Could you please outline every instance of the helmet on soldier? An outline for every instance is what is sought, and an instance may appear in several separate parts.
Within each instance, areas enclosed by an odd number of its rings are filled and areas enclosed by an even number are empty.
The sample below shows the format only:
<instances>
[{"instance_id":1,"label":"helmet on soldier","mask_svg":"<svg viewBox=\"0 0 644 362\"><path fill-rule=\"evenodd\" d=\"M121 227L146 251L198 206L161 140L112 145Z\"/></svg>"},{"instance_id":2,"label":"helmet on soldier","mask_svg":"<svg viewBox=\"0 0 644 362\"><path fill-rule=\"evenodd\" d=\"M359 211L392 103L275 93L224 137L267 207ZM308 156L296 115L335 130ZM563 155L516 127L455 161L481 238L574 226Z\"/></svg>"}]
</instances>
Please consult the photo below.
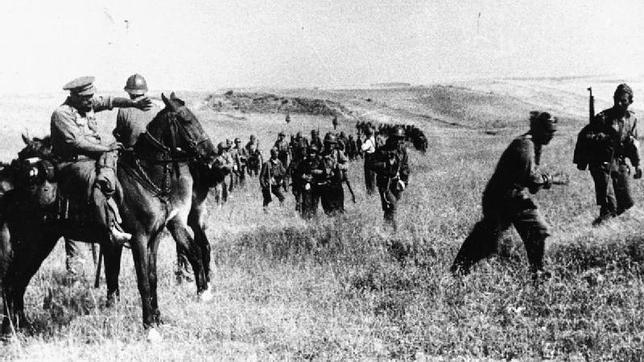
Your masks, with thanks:
<instances>
[{"instance_id":1,"label":"helmet on soldier","mask_svg":"<svg viewBox=\"0 0 644 362\"><path fill-rule=\"evenodd\" d=\"M337 139L336 136L330 133L329 133L325 136L324 141L324 143L327 144L335 144L337 143Z\"/></svg>"},{"instance_id":2,"label":"helmet on soldier","mask_svg":"<svg viewBox=\"0 0 644 362\"><path fill-rule=\"evenodd\" d=\"M278 157L278 149L275 147L274 147L270 149L270 154L271 158L275 159L276 158Z\"/></svg>"},{"instance_id":3,"label":"helmet on soldier","mask_svg":"<svg viewBox=\"0 0 644 362\"><path fill-rule=\"evenodd\" d=\"M402 139L400 138L405 138L405 132L403 128L399 126L397 126L392 133L391 136L397 138Z\"/></svg>"},{"instance_id":4,"label":"helmet on soldier","mask_svg":"<svg viewBox=\"0 0 644 362\"><path fill-rule=\"evenodd\" d=\"M631 87L624 83L618 85L614 93L614 99L617 100L620 96L624 95L628 96L630 102L632 103L633 99L633 91Z\"/></svg>"},{"instance_id":5,"label":"helmet on soldier","mask_svg":"<svg viewBox=\"0 0 644 362\"><path fill-rule=\"evenodd\" d=\"M250 141L253 142L256 140L256 136L254 135L250 135Z\"/></svg>"},{"instance_id":6,"label":"helmet on soldier","mask_svg":"<svg viewBox=\"0 0 644 362\"><path fill-rule=\"evenodd\" d=\"M147 83L144 77L139 74L134 74L129 77L126 82L124 89L128 94L133 95L144 95L148 90Z\"/></svg>"},{"instance_id":7,"label":"helmet on soldier","mask_svg":"<svg viewBox=\"0 0 644 362\"><path fill-rule=\"evenodd\" d=\"M310 145L308 149L308 154L317 154L319 152L319 148L317 144L314 143Z\"/></svg>"},{"instance_id":8,"label":"helmet on soldier","mask_svg":"<svg viewBox=\"0 0 644 362\"><path fill-rule=\"evenodd\" d=\"M241 143L241 139L239 138L235 138L234 141L235 144L237 144Z\"/></svg>"},{"instance_id":9,"label":"helmet on soldier","mask_svg":"<svg viewBox=\"0 0 644 362\"><path fill-rule=\"evenodd\" d=\"M220 153L225 150L227 149L226 143L224 142L219 142L217 146L217 149L219 153Z\"/></svg>"}]
</instances>

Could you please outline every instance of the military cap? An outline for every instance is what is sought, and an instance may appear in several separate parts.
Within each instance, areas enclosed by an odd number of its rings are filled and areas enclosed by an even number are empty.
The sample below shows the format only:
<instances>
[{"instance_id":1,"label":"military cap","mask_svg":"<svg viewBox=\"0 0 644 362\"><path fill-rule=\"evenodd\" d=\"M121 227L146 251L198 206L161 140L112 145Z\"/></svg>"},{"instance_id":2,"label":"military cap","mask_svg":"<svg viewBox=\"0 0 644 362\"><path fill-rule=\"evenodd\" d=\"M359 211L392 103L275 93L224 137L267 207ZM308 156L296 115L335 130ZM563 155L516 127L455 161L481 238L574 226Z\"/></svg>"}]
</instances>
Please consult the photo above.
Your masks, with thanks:
<instances>
[{"instance_id":1,"label":"military cap","mask_svg":"<svg viewBox=\"0 0 644 362\"><path fill-rule=\"evenodd\" d=\"M95 88L93 84L95 77L91 76L83 76L85 77L80 77L73 80L69 82L63 86L63 90L67 90L74 94L83 96L92 95L95 93Z\"/></svg>"},{"instance_id":2,"label":"military cap","mask_svg":"<svg viewBox=\"0 0 644 362\"><path fill-rule=\"evenodd\" d=\"M558 119L547 112L533 111L530 114L530 128L534 130L552 133L556 132Z\"/></svg>"},{"instance_id":3,"label":"military cap","mask_svg":"<svg viewBox=\"0 0 644 362\"><path fill-rule=\"evenodd\" d=\"M616 98L622 95L627 95L631 101L632 102L633 95L633 91L631 87L624 83L620 84L619 84L614 93L614 98Z\"/></svg>"}]
</instances>

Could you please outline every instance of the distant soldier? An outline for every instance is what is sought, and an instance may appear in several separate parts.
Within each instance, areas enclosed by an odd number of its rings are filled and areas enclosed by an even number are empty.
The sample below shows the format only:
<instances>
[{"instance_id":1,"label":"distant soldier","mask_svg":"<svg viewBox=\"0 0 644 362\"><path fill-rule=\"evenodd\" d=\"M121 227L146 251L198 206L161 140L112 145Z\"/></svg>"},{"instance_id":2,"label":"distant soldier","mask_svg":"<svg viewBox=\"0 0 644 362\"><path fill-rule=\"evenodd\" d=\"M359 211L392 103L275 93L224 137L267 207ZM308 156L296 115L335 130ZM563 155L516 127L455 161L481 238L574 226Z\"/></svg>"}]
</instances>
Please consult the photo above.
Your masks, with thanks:
<instances>
[{"instance_id":1,"label":"distant soldier","mask_svg":"<svg viewBox=\"0 0 644 362\"><path fill-rule=\"evenodd\" d=\"M298 165L293 174L293 193L296 194L296 189L301 198L299 211L303 219L310 219L316 215L319 201L320 200L319 187L324 181L322 176L323 174L319 165L321 161L318 156L319 148L314 144L308 147L306 156Z\"/></svg>"},{"instance_id":2,"label":"distant soldier","mask_svg":"<svg viewBox=\"0 0 644 362\"><path fill-rule=\"evenodd\" d=\"M247 162L248 160L248 152L246 148L241 146L241 138L235 138L234 142L234 146L231 152L232 159L235 167L233 169L234 179L235 185L243 187L245 184Z\"/></svg>"},{"instance_id":3,"label":"distant soldier","mask_svg":"<svg viewBox=\"0 0 644 362\"><path fill-rule=\"evenodd\" d=\"M98 133L98 126L94 113L106 110L110 110L114 107L123 108L133 107L145 110L150 109L150 101L146 96L136 100L123 98L95 97L94 77L81 77L67 83L62 89L70 91L69 97L51 115L51 129L52 153L58 157L61 162L57 165L66 195L79 197L78 202L91 205L98 224L104 228L106 239L115 244L122 244L130 240L131 234L124 232L121 228L118 208L112 196L116 190L116 167L117 151L123 147L119 142L107 142ZM75 274L74 260L78 255L78 249L72 241L68 240L66 244L68 271Z\"/></svg>"},{"instance_id":4,"label":"distant soldier","mask_svg":"<svg viewBox=\"0 0 644 362\"><path fill-rule=\"evenodd\" d=\"M348 137L347 144L346 153L348 157L351 161L355 160L357 156L357 145L356 141L353 136L354 135L349 135Z\"/></svg>"},{"instance_id":5,"label":"distant soldier","mask_svg":"<svg viewBox=\"0 0 644 362\"><path fill-rule=\"evenodd\" d=\"M213 168L221 169L225 175L231 172L233 168L233 161L228 151L228 148L225 142L220 142L217 146L217 151L218 153L213 164ZM215 202L220 206L228 200L228 189L226 184L225 179L215 185Z\"/></svg>"},{"instance_id":6,"label":"distant soldier","mask_svg":"<svg viewBox=\"0 0 644 362\"><path fill-rule=\"evenodd\" d=\"M595 185L596 201L600 208L599 217L593 221L593 225L598 225L607 220L626 211L635 204L630 192L629 182L630 168L626 161L627 158L635 169L634 178L639 179L643 175L640 165L639 145L637 127L637 120L634 113L628 109L633 100L633 91L627 84L620 84L615 91L613 97L614 103L613 107L598 113L591 122L583 136L590 148L586 153L596 156L589 160L589 169Z\"/></svg>"},{"instance_id":7,"label":"distant soldier","mask_svg":"<svg viewBox=\"0 0 644 362\"><path fill-rule=\"evenodd\" d=\"M367 166L372 162L376 149L376 141L371 127L367 127L365 130L365 140L361 146L361 150L364 154L364 168L365 184L368 195L372 195L375 192L376 178L375 172Z\"/></svg>"},{"instance_id":8,"label":"distant soldier","mask_svg":"<svg viewBox=\"0 0 644 362\"><path fill-rule=\"evenodd\" d=\"M386 141L385 145L377 150L373 155L369 157L369 161L365 161L367 168L376 173L376 181L381 200L382 208L384 212L384 221L396 230L397 226L395 215L398 207L397 205L408 183L410 171L409 169L407 152L405 144L405 134L403 128L397 127Z\"/></svg>"},{"instance_id":9,"label":"distant soldier","mask_svg":"<svg viewBox=\"0 0 644 362\"><path fill-rule=\"evenodd\" d=\"M318 148L320 151L323 147L323 143L322 140L319 135L317 130L313 129L312 131L311 129L311 136L310 145L311 145L315 144Z\"/></svg>"},{"instance_id":10,"label":"distant soldier","mask_svg":"<svg viewBox=\"0 0 644 362\"><path fill-rule=\"evenodd\" d=\"M290 147L291 148L292 160L287 168L287 172L291 181L293 186L292 191L294 197L296 201L296 211L300 211L301 205L301 188L296 187L297 181L293 178L295 173L298 166L306 157L308 148L309 148L308 141L305 137L303 137L301 132L297 132L296 136L292 140Z\"/></svg>"},{"instance_id":11,"label":"distant soldier","mask_svg":"<svg viewBox=\"0 0 644 362\"><path fill-rule=\"evenodd\" d=\"M290 163L292 159L291 150L288 142L286 141L284 131L279 131L278 138L273 146L278 150L278 157L284 167L288 168ZM288 174L284 177L286 177L286 181L284 184L284 191L288 191Z\"/></svg>"},{"instance_id":12,"label":"distant soldier","mask_svg":"<svg viewBox=\"0 0 644 362\"><path fill-rule=\"evenodd\" d=\"M337 130L338 123L338 119L335 115L332 121L333 129L336 130Z\"/></svg>"},{"instance_id":13,"label":"distant soldier","mask_svg":"<svg viewBox=\"0 0 644 362\"><path fill-rule=\"evenodd\" d=\"M289 124L291 120L290 113L287 113L286 118L285 116L285 121L288 125Z\"/></svg>"},{"instance_id":14,"label":"distant soldier","mask_svg":"<svg viewBox=\"0 0 644 362\"><path fill-rule=\"evenodd\" d=\"M278 157L278 149L274 146L270 151L270 159L263 164L260 174L260 185L262 190L263 200L263 207L266 208L272 200L271 194L276 195L281 205L285 199L281 191L285 183L286 169Z\"/></svg>"},{"instance_id":15,"label":"distant soldier","mask_svg":"<svg viewBox=\"0 0 644 362\"><path fill-rule=\"evenodd\" d=\"M347 169L347 159L343 152L337 149L337 140L335 135L329 133L325 136L324 143L324 148L319 157L320 161L314 172L317 176L318 181L316 186L317 192L321 200L322 206L326 214L331 215L344 212L344 191L342 186L343 178L345 177L344 173Z\"/></svg>"},{"instance_id":16,"label":"distant soldier","mask_svg":"<svg viewBox=\"0 0 644 362\"><path fill-rule=\"evenodd\" d=\"M550 142L556 130L557 120L546 112L532 112L530 119L530 131L514 140L503 153L491 178L483 194L482 206L483 210L483 219L477 223L461 247L451 267L451 272L467 274L472 266L480 260L489 256L497 251L497 244L501 236L513 224L525 244L531 270L535 277L543 272L543 262L545 239L550 235L548 226L528 192L535 194L540 188L548 189L553 184L565 184L569 181L565 175L550 175L538 169L542 147Z\"/></svg>"},{"instance_id":17,"label":"distant soldier","mask_svg":"<svg viewBox=\"0 0 644 362\"><path fill-rule=\"evenodd\" d=\"M338 134L337 139L338 145L337 143L337 148L345 153L346 156L347 154L347 147L348 139L344 131L341 131L339 135Z\"/></svg>"},{"instance_id":18,"label":"distant soldier","mask_svg":"<svg viewBox=\"0 0 644 362\"><path fill-rule=\"evenodd\" d=\"M247 151L248 157L247 169L250 176L258 176L260 172L260 169L263 163L263 157L259 148L259 143L255 135L251 135L249 141L245 147Z\"/></svg>"}]
</instances>

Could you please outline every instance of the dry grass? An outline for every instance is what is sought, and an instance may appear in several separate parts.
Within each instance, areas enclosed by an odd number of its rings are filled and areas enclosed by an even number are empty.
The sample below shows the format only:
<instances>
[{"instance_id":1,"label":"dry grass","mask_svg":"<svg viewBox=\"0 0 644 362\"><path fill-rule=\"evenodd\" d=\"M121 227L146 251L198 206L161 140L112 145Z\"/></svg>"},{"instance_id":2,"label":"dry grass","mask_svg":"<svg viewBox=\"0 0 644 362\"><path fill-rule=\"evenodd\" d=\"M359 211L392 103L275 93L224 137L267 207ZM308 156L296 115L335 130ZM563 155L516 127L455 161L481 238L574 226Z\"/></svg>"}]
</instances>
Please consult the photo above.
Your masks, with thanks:
<instances>
[{"instance_id":1,"label":"dry grass","mask_svg":"<svg viewBox=\"0 0 644 362\"><path fill-rule=\"evenodd\" d=\"M188 359L395 359L436 358L605 359L638 360L644 355L644 287L642 280L644 210L639 206L603 227L593 228L589 225L596 213L590 177L570 164L575 132L583 122L583 116L566 119L560 133L545 150L543 164L572 174L571 185L542 192L536 197L555 234L548 240L547 261L555 275L550 281L534 284L528 275L523 247L515 232L509 232L505 244L517 251L519 259L495 258L480 264L470 277L454 279L446 272L458 247L479 216L480 195L503 148L525 128L508 117L499 117L505 127L494 137L481 132L492 120L476 114L473 107L466 107L470 124L478 119L482 128L467 130L430 123L413 117L400 120L423 126L430 139L430 149L425 156L411 151L412 177L399 214L400 231L395 235L379 226L382 217L377 196L367 198L362 187L361 164L353 164L350 174L359 203L347 203L347 214L335 220L322 216L307 225L295 215L292 197L282 207L272 203L269 214L263 214L257 180L232 194L231 201L220 208L212 204L209 231L213 245L213 301L203 304L196 301L194 284L174 284L174 245L166 236L160 248L159 301L165 323L160 329L165 339L158 345L145 342L140 321L141 310L129 252L123 256L122 301L116 308L106 310L104 291L91 289L89 280L71 285L65 282L62 246L58 246L33 280L25 302L33 327L20 333L14 342L3 345L3 359ZM216 114L194 105L213 139L258 134L265 151L281 128L292 132L320 127L322 133L330 128L330 120L292 115L293 122L285 128L282 115L249 115L243 120ZM375 103L389 99L400 99L396 107L405 107L411 96L396 94L339 92L332 96L359 107L369 107L361 100L369 96ZM379 104L376 116L386 120L397 112ZM632 184L638 205L643 203L641 182ZM92 279L92 264L85 264L85 277ZM34 125L46 130L47 118ZM7 139L17 137L16 128Z\"/></svg>"}]
</instances>

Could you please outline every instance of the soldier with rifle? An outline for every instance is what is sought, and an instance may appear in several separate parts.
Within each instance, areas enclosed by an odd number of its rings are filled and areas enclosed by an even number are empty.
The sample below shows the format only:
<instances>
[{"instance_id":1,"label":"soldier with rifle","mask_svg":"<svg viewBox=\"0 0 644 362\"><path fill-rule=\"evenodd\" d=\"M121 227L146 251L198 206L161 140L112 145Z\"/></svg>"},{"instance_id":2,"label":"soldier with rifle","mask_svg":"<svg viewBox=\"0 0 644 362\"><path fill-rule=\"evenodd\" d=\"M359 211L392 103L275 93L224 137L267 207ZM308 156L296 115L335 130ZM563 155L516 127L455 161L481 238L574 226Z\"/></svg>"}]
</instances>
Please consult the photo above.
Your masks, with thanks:
<instances>
[{"instance_id":1,"label":"soldier with rifle","mask_svg":"<svg viewBox=\"0 0 644 362\"><path fill-rule=\"evenodd\" d=\"M316 178L316 186L314 191L319 195L325 213L329 215L333 215L344 212L344 191L342 185L343 179L345 178L344 173L347 168L347 159L343 152L337 149L337 140L335 135L329 133L325 136L324 143L324 148L319 157L320 161L314 171Z\"/></svg>"},{"instance_id":2,"label":"soldier with rifle","mask_svg":"<svg viewBox=\"0 0 644 362\"><path fill-rule=\"evenodd\" d=\"M286 184L286 169L278 157L278 149L274 146L270 151L270 159L263 164L262 167L259 178L263 197L263 206L265 211L272 199L271 194L276 195L281 205L285 198L281 191L282 186L286 189L285 182Z\"/></svg>"},{"instance_id":3,"label":"soldier with rifle","mask_svg":"<svg viewBox=\"0 0 644 362\"><path fill-rule=\"evenodd\" d=\"M314 143L307 148L306 156L298 165L293 174L293 194L297 192L300 196L300 206L299 211L303 219L309 219L315 216L317 213L318 204L320 199L319 186L324 183L324 175L320 166L319 149Z\"/></svg>"},{"instance_id":4,"label":"soldier with rifle","mask_svg":"<svg viewBox=\"0 0 644 362\"><path fill-rule=\"evenodd\" d=\"M496 253L498 242L503 234L511 225L515 227L523 241L526 249L531 271L534 277L548 277L549 273L544 270L543 262L545 239L550 235L549 228L530 195L541 189L548 189L554 184L568 184L568 176L564 174L555 174L551 175L540 170L539 166L542 147L550 142L556 130L557 120L546 112L531 112L529 132L514 139L502 155L493 174L484 191L482 203L483 219L477 223L462 245L451 267L452 274L468 274L473 264Z\"/></svg>"},{"instance_id":5,"label":"soldier with rifle","mask_svg":"<svg viewBox=\"0 0 644 362\"><path fill-rule=\"evenodd\" d=\"M374 154L369 159L365 159L366 166L368 170L373 171L376 175L376 183L380 195L382 208L384 212L384 219L385 223L392 226L395 231L398 227L395 218L398 203L404 191L408 184L410 171L409 169L407 152L405 144L405 135L404 131L401 127L397 127L387 139L385 145L376 150Z\"/></svg>"},{"instance_id":6,"label":"soldier with rifle","mask_svg":"<svg viewBox=\"0 0 644 362\"><path fill-rule=\"evenodd\" d=\"M613 96L614 106L594 115L594 104L591 90L591 122L579 134L575 152L575 162L580 170L589 169L595 185L596 201L600 208L600 215L593 221L593 225L598 225L611 218L623 213L635 204L630 192L629 179L632 165L634 169L634 179L642 178L642 170L640 166L639 146L637 130L637 120L633 112L627 109L633 103L633 91L627 84L620 84L615 91Z\"/></svg>"}]
</instances>

